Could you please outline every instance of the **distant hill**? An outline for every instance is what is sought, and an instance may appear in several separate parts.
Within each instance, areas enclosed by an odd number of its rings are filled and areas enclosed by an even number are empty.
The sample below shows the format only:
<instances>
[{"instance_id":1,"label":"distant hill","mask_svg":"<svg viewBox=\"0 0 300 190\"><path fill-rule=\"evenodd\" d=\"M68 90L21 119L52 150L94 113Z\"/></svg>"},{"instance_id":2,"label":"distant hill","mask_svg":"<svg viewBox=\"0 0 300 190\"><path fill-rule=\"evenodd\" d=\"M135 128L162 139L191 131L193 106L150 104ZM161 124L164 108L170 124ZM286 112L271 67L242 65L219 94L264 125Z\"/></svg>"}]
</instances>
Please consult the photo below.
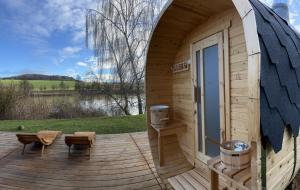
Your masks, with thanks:
<instances>
[{"instance_id":1,"label":"distant hill","mask_svg":"<svg viewBox=\"0 0 300 190\"><path fill-rule=\"evenodd\" d=\"M74 81L76 80L72 77L56 75L50 75L34 74L23 74L25 75L20 75L16 76L1 78L4 80L51 80L68 81Z\"/></svg>"}]
</instances>

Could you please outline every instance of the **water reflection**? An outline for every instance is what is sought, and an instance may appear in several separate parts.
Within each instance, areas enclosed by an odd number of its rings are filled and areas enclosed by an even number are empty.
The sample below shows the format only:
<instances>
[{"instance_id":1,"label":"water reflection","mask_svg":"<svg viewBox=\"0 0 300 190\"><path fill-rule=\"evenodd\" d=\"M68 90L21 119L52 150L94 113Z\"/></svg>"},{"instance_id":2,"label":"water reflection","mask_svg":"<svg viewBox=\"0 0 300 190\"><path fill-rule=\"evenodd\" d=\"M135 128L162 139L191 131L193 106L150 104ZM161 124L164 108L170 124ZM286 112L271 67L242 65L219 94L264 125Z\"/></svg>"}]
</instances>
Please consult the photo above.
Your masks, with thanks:
<instances>
[{"instance_id":1,"label":"water reflection","mask_svg":"<svg viewBox=\"0 0 300 190\"><path fill-rule=\"evenodd\" d=\"M97 95L87 96L77 95L73 95L71 96L39 96L38 98L43 100L44 101L53 105L55 105L55 102L67 101L76 104L80 105L81 108L85 110L98 110L103 112L108 116L117 116L124 115L123 111L121 110L115 101L111 98L107 96L103 95ZM129 100L130 100L129 109L131 115L138 115L137 97L131 96L130 95ZM35 98L37 97L33 97L31 98ZM120 100L119 98L118 101Z\"/></svg>"}]
</instances>

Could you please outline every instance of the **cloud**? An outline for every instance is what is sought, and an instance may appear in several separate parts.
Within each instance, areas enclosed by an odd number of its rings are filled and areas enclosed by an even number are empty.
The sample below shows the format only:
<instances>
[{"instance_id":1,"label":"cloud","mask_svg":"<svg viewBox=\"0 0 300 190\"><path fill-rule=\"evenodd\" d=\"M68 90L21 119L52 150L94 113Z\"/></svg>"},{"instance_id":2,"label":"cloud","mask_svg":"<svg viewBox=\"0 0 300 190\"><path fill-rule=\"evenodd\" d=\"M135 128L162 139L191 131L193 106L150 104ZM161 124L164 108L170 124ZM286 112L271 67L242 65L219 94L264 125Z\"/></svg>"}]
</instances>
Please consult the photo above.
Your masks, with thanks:
<instances>
[{"instance_id":1,"label":"cloud","mask_svg":"<svg viewBox=\"0 0 300 190\"><path fill-rule=\"evenodd\" d=\"M64 56L72 56L77 53L81 51L82 49L81 47L75 46L71 47L73 46L69 46L64 48L63 48L61 52L61 55Z\"/></svg>"},{"instance_id":2,"label":"cloud","mask_svg":"<svg viewBox=\"0 0 300 190\"><path fill-rule=\"evenodd\" d=\"M79 52L83 49L81 47L77 46L70 46L66 47L61 50L60 50L57 60L56 58L54 64L58 65L62 63L67 59L70 58L78 57L79 55L78 56Z\"/></svg>"},{"instance_id":3,"label":"cloud","mask_svg":"<svg viewBox=\"0 0 300 190\"><path fill-rule=\"evenodd\" d=\"M99 76L100 82L113 82L114 80L114 75L112 74L101 74L103 75Z\"/></svg>"},{"instance_id":4,"label":"cloud","mask_svg":"<svg viewBox=\"0 0 300 190\"><path fill-rule=\"evenodd\" d=\"M0 0L1 14L1 22L6 24L5 26L9 27L13 34L11 34L25 42L35 46L37 50L42 46L43 49L50 49L50 41L52 36L57 32L68 32L71 39L71 43L76 44L84 42L85 32L85 14L86 8L96 7L97 1L95 0L47 0L43 1L35 0Z\"/></svg>"},{"instance_id":5,"label":"cloud","mask_svg":"<svg viewBox=\"0 0 300 190\"><path fill-rule=\"evenodd\" d=\"M295 23L297 19L295 19L299 16L298 15L297 13L290 12L289 16L290 14L290 23L293 24Z\"/></svg>"},{"instance_id":6,"label":"cloud","mask_svg":"<svg viewBox=\"0 0 300 190\"><path fill-rule=\"evenodd\" d=\"M259 0L269 6L271 6L273 2L273 0Z\"/></svg>"},{"instance_id":7,"label":"cloud","mask_svg":"<svg viewBox=\"0 0 300 190\"><path fill-rule=\"evenodd\" d=\"M114 77L116 77L112 74L100 74L102 75L96 74L97 75L91 74L86 74L84 77L84 81L89 82L112 82L114 81Z\"/></svg>"},{"instance_id":8,"label":"cloud","mask_svg":"<svg viewBox=\"0 0 300 190\"><path fill-rule=\"evenodd\" d=\"M100 69L105 70L113 70L114 68L110 61L108 60L104 62L100 63L98 63L97 57L93 56L91 56L84 61L88 63L89 63L91 67L94 72L100 70Z\"/></svg>"},{"instance_id":9,"label":"cloud","mask_svg":"<svg viewBox=\"0 0 300 190\"><path fill-rule=\"evenodd\" d=\"M288 4L291 5L294 3L294 0L288 0Z\"/></svg>"},{"instance_id":10,"label":"cloud","mask_svg":"<svg viewBox=\"0 0 300 190\"><path fill-rule=\"evenodd\" d=\"M282 2L282 0L259 0L270 6L274 3L272 2L280 1L278 2ZM285 1L288 2L288 5L292 5L294 2L294 0L289 0Z\"/></svg>"},{"instance_id":11,"label":"cloud","mask_svg":"<svg viewBox=\"0 0 300 190\"><path fill-rule=\"evenodd\" d=\"M72 32L72 37L75 42L77 42L84 39L85 35L85 12L87 8L91 8L96 7L98 1L94 0L63 0L65 1L59 0L47 0L45 6L44 4L44 9L47 10L47 14L53 20L50 23L52 28L64 31L67 30L71 30Z\"/></svg>"},{"instance_id":12,"label":"cloud","mask_svg":"<svg viewBox=\"0 0 300 190\"><path fill-rule=\"evenodd\" d=\"M86 73L84 77L84 80L90 82L96 81L101 82L111 82L115 81L117 77L114 71L115 71L115 67L111 64L109 60L108 60L100 65L99 64L97 60L97 57L93 56L89 56L84 62L85 63L89 64L88 65L89 72Z\"/></svg>"},{"instance_id":13,"label":"cloud","mask_svg":"<svg viewBox=\"0 0 300 190\"><path fill-rule=\"evenodd\" d=\"M83 62L77 62L77 65L83 67L88 67L88 64Z\"/></svg>"},{"instance_id":14,"label":"cloud","mask_svg":"<svg viewBox=\"0 0 300 190\"><path fill-rule=\"evenodd\" d=\"M74 69L67 69L65 73L65 75L71 77L75 78L80 74Z\"/></svg>"}]
</instances>

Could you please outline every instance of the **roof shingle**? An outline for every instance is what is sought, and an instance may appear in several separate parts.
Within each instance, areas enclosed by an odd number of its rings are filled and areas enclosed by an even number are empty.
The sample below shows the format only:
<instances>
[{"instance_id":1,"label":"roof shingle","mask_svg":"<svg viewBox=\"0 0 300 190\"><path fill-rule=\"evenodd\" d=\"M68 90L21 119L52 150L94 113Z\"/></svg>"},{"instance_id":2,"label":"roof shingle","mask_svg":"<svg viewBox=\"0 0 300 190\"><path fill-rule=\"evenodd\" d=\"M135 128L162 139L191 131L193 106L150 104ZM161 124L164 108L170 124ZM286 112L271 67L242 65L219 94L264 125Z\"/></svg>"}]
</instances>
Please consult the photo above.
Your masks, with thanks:
<instances>
[{"instance_id":1,"label":"roof shingle","mask_svg":"<svg viewBox=\"0 0 300 190\"><path fill-rule=\"evenodd\" d=\"M260 108L261 116L260 116L262 136L268 140L272 146L275 152L281 151L282 146L284 128L287 127L291 128L293 135L298 137L300 122L300 42L299 35L291 28L287 22L277 15L274 11L257 0L250 0L254 10L256 18L257 26L261 49L261 77Z\"/></svg>"}]
</instances>

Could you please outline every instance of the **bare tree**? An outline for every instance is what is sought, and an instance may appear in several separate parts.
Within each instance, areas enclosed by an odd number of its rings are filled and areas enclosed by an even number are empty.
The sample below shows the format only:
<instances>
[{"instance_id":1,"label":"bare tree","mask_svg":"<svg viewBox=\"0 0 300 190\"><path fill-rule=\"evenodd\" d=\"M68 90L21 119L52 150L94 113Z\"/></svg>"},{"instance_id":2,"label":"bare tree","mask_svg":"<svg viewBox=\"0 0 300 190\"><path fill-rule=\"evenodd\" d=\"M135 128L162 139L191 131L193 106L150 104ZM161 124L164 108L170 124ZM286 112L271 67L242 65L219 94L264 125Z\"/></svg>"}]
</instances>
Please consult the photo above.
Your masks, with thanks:
<instances>
[{"instance_id":1,"label":"bare tree","mask_svg":"<svg viewBox=\"0 0 300 190\"><path fill-rule=\"evenodd\" d=\"M159 12L164 0L101 0L98 5L97 9L91 9L87 10L86 21L86 38L87 46L94 49L97 60L98 74L96 75L99 81L103 75L103 69L109 67L113 77L108 81L113 84L118 84L120 91L120 95L116 96L109 90L106 91L109 96L116 101L117 105L122 109L125 114L129 115L129 104L131 103L129 97L130 93L133 92L137 98L138 104L139 114L143 114L143 102L142 98L143 90L143 85L145 74L145 60L146 50L150 33L152 29L155 17Z\"/></svg>"}]
</instances>

